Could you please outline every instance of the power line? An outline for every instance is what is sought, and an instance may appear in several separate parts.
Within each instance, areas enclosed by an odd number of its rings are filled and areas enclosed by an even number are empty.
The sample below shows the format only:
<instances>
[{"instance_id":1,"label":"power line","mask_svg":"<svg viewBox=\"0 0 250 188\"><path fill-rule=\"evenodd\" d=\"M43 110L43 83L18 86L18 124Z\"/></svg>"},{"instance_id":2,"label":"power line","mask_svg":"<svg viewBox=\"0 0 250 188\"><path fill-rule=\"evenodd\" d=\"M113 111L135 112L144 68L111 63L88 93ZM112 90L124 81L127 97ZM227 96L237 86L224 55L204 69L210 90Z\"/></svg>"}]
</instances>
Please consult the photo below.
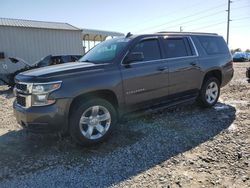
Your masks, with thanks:
<instances>
[{"instance_id":1,"label":"power line","mask_svg":"<svg viewBox=\"0 0 250 188\"><path fill-rule=\"evenodd\" d=\"M208 20L210 21L203 22L200 24L199 25L199 26L204 27L205 27L209 24L213 23L215 21ZM196 26L199 24L194 24L196 25L188 25L184 27L191 28ZM224 21L225 23L225 19L218 19L220 20L215 20L219 22L217 23L222 22Z\"/></svg>"},{"instance_id":2,"label":"power line","mask_svg":"<svg viewBox=\"0 0 250 188\"><path fill-rule=\"evenodd\" d=\"M221 22L219 22L214 24L208 25L207 26L194 29L191 30L194 31L195 31L208 28L213 27L218 25L225 24L225 21Z\"/></svg>"},{"instance_id":3,"label":"power line","mask_svg":"<svg viewBox=\"0 0 250 188\"><path fill-rule=\"evenodd\" d=\"M236 25L233 27L232 28L232 29L244 27L249 27L250 29L250 26L245 24L243 25Z\"/></svg>"},{"instance_id":4,"label":"power line","mask_svg":"<svg viewBox=\"0 0 250 188\"><path fill-rule=\"evenodd\" d=\"M242 26L233 27L232 30L233 31L241 29L241 31L243 27L245 32L248 28L250 31L250 27L247 25L240 25Z\"/></svg>"},{"instance_id":5,"label":"power line","mask_svg":"<svg viewBox=\"0 0 250 188\"><path fill-rule=\"evenodd\" d=\"M227 13L228 11L227 22L227 44L229 44L229 39L230 25L230 21L233 21L231 20L230 20L231 6L232 1L230 0L228 0L228 6ZM244 8L249 7L250 5L243 5L245 6L235 7L234 6L233 10ZM239 20L241 20L240 18Z\"/></svg>"},{"instance_id":6,"label":"power line","mask_svg":"<svg viewBox=\"0 0 250 188\"><path fill-rule=\"evenodd\" d=\"M214 24L208 25L206 25L206 26L194 29L191 30L198 30L208 28L213 26L222 25L220 24L225 23L225 21L221 21ZM245 19L250 19L250 17L241 17L243 18L239 18L232 20L235 22L240 22ZM250 27L250 25L245 25L246 27ZM192 25L190 26L191 25L187 26L185 27L192 27ZM212 23L210 22L205 22L208 23ZM237 25L236 27L238 27ZM235 28L234 26L233 28Z\"/></svg>"},{"instance_id":7,"label":"power line","mask_svg":"<svg viewBox=\"0 0 250 188\"><path fill-rule=\"evenodd\" d=\"M182 22L182 23L171 26L166 27L168 28L171 28L176 27L180 25L183 25L189 23L198 21L208 17L214 16L225 12L223 11L217 11L219 12L215 12L215 13L200 17L190 20L186 22Z\"/></svg>"},{"instance_id":8,"label":"power line","mask_svg":"<svg viewBox=\"0 0 250 188\"><path fill-rule=\"evenodd\" d=\"M151 22L158 19L166 17L172 15L176 14L177 11L180 10L179 7L178 9L171 11L171 13L167 15L158 16L158 17L148 20L145 20L145 22L141 21L140 23L128 26L127 27L131 28L136 26ZM187 7L192 7L192 8L196 7L201 4L203 4L203 2L201 1L198 3L191 4L191 5Z\"/></svg>"},{"instance_id":9,"label":"power line","mask_svg":"<svg viewBox=\"0 0 250 188\"><path fill-rule=\"evenodd\" d=\"M233 10L237 9L235 10L243 8L250 7L250 5L243 5L245 6L236 7L232 7Z\"/></svg>"},{"instance_id":10,"label":"power line","mask_svg":"<svg viewBox=\"0 0 250 188\"><path fill-rule=\"evenodd\" d=\"M248 19L250 18L250 15L249 17L245 17L233 19L233 21L239 21L243 20Z\"/></svg>"},{"instance_id":11,"label":"power line","mask_svg":"<svg viewBox=\"0 0 250 188\"><path fill-rule=\"evenodd\" d=\"M235 0L232 2L236 2L245 1L249 1L247 0Z\"/></svg>"},{"instance_id":12,"label":"power line","mask_svg":"<svg viewBox=\"0 0 250 188\"><path fill-rule=\"evenodd\" d=\"M225 4L224 2L223 4L217 5L219 6L211 7L211 8L196 12L197 13L191 14L189 15L184 17L175 19L164 23L162 24L157 25L146 28L145 28L142 30L136 31L138 32L151 29L152 28L157 28L168 24L174 22L188 18L202 14L204 14L204 12L207 12L213 10L217 8L219 8L226 5Z\"/></svg>"}]
</instances>

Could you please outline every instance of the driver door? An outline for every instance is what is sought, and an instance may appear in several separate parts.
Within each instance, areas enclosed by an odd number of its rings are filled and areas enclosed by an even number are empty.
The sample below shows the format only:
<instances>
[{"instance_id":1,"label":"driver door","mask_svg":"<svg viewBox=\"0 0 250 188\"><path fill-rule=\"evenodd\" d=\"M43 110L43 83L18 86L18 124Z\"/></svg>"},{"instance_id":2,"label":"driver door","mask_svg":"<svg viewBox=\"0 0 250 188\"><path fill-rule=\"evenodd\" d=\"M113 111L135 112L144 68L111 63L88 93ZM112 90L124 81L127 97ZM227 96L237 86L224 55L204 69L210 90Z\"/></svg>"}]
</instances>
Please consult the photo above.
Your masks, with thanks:
<instances>
[{"instance_id":1,"label":"driver door","mask_svg":"<svg viewBox=\"0 0 250 188\"><path fill-rule=\"evenodd\" d=\"M123 85L124 91L125 101L127 105L132 105L137 104L164 96L168 96L168 69L167 62L162 59L162 52L160 47L159 38L146 38L137 43L130 51L128 55L131 53L143 53L144 57L142 61L135 62L131 62L128 64L122 64L121 68L121 72L123 79Z\"/></svg>"}]
</instances>

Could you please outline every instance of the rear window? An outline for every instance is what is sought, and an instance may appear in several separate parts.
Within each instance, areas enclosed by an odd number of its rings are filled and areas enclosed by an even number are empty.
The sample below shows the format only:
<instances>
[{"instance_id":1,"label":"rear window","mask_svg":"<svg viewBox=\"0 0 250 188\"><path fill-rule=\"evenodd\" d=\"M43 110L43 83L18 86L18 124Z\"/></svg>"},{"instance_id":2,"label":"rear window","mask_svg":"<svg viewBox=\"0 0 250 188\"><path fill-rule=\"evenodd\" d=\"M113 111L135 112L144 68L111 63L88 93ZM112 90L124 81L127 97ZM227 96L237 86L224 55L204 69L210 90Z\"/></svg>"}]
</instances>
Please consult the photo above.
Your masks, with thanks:
<instances>
[{"instance_id":1,"label":"rear window","mask_svg":"<svg viewBox=\"0 0 250 188\"><path fill-rule=\"evenodd\" d=\"M228 49L226 44L223 38L221 37L204 36L199 36L198 39L200 42L202 46L208 55L221 54L223 54L228 53Z\"/></svg>"},{"instance_id":2,"label":"rear window","mask_svg":"<svg viewBox=\"0 0 250 188\"><path fill-rule=\"evenodd\" d=\"M167 58L184 57L189 55L185 44L184 38L167 38L165 39L164 40L164 44L167 56Z\"/></svg>"}]
</instances>

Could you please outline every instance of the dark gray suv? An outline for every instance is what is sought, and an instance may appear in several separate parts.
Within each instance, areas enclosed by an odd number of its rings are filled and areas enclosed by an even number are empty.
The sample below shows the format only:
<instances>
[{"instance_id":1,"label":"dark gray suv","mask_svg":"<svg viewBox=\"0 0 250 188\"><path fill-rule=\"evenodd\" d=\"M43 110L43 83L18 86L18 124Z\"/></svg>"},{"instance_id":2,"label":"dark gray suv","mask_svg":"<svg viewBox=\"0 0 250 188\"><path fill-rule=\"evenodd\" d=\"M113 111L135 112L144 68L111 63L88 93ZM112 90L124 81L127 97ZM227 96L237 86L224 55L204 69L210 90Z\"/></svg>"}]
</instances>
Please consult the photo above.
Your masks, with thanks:
<instances>
[{"instance_id":1,"label":"dark gray suv","mask_svg":"<svg viewBox=\"0 0 250 188\"><path fill-rule=\"evenodd\" d=\"M96 46L77 62L47 67L21 73L15 77L16 85L14 90L16 97L14 104L14 110L18 123L29 130L36 132L46 132L50 131L69 132L75 141L82 145L91 145L102 141L109 136L120 117L128 113L148 108L155 109L181 104L195 100L205 107L211 107L217 102L220 92L220 88L226 85L233 78L232 58L224 39L216 34L198 33L167 33L162 33L142 35L133 35L129 34L125 37L117 38L105 41Z\"/></svg>"}]
</instances>

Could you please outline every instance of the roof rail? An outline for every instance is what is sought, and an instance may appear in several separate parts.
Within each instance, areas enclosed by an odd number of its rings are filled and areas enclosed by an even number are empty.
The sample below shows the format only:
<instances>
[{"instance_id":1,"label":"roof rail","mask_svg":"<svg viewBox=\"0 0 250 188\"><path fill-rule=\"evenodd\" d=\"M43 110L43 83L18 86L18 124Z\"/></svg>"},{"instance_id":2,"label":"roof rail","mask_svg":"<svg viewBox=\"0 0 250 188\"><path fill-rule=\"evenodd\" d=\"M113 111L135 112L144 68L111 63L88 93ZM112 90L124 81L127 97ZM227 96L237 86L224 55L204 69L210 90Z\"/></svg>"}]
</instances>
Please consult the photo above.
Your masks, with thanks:
<instances>
[{"instance_id":1,"label":"roof rail","mask_svg":"<svg viewBox=\"0 0 250 188\"><path fill-rule=\"evenodd\" d=\"M156 33L169 34L203 34L208 35L206 34L213 35L219 35L216 33L211 33L197 32L183 32L169 31L160 31L162 32L158 32Z\"/></svg>"}]
</instances>

